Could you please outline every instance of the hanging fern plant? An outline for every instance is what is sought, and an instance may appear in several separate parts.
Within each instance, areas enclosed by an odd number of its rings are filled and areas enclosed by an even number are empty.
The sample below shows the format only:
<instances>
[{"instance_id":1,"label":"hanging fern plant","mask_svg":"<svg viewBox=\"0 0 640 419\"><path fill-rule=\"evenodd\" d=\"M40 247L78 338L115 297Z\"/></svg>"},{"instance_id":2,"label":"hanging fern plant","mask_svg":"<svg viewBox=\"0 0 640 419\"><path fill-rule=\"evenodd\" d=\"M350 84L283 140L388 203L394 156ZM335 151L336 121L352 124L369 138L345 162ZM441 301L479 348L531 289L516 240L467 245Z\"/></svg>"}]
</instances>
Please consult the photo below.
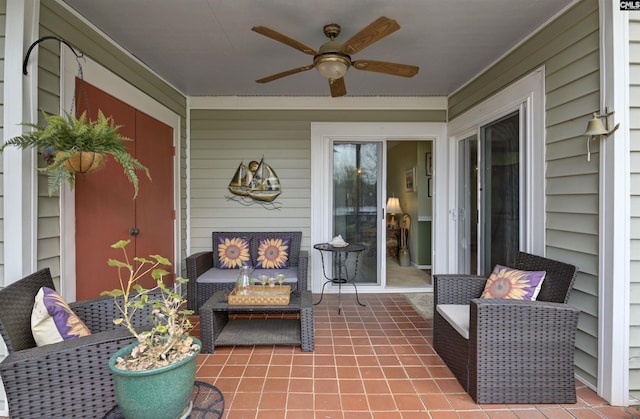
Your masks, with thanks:
<instances>
[{"instance_id":1,"label":"hanging fern plant","mask_svg":"<svg viewBox=\"0 0 640 419\"><path fill-rule=\"evenodd\" d=\"M49 196L60 189L62 183L67 182L72 189L74 187L76 173L86 173L100 168L104 162L104 155L111 154L114 158L123 168L125 174L134 187L134 199L138 193L138 177L136 170L143 170L147 177L151 179L149 170L136 159L127 152L124 141L133 141L120 135L118 131L122 126L116 125L112 117L106 117L99 109L96 121L89 121L85 111L79 118L67 113L63 116L44 114L47 122L46 126L28 123L23 125L35 128L32 132L15 137L4 143L0 148L0 153L6 146L14 146L22 149L35 148L42 153L50 164L37 170L48 173Z\"/></svg>"}]
</instances>

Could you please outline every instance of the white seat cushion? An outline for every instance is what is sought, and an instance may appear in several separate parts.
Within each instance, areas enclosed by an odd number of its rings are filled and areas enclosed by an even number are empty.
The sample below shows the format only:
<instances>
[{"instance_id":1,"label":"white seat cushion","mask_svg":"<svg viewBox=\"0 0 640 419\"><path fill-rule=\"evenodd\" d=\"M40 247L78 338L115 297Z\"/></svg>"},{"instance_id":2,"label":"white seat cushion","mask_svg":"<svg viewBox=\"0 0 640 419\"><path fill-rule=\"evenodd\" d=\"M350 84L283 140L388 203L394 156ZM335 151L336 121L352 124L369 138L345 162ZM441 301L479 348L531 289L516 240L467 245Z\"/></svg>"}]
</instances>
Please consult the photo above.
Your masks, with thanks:
<instances>
[{"instance_id":1,"label":"white seat cushion","mask_svg":"<svg viewBox=\"0 0 640 419\"><path fill-rule=\"evenodd\" d=\"M211 268L197 278L197 283L235 283L238 278L239 271L236 269L223 269ZM256 269L252 272L251 277L256 278L263 273L271 277L281 273L285 274L285 283L297 283L297 266L284 269Z\"/></svg>"},{"instance_id":2,"label":"white seat cushion","mask_svg":"<svg viewBox=\"0 0 640 419\"><path fill-rule=\"evenodd\" d=\"M470 306L465 304L438 304L436 307L437 312L462 336L466 339L469 340L470 310Z\"/></svg>"}]
</instances>

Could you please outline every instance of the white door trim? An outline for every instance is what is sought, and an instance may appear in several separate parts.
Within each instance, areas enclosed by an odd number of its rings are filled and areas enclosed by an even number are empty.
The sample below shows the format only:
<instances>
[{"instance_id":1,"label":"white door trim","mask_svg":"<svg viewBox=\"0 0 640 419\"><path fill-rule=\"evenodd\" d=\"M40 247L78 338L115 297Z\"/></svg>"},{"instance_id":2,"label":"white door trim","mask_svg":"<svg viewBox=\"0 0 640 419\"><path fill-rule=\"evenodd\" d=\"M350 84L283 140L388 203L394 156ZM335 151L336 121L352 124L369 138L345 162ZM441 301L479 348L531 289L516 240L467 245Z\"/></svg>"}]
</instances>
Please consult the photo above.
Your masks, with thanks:
<instances>
[{"instance_id":1,"label":"white door trim","mask_svg":"<svg viewBox=\"0 0 640 419\"><path fill-rule=\"evenodd\" d=\"M433 204L434 248L446 249L444 242L449 240L446 222L437 222L445 219L448 190L445 178L447 164L438 164L438 161L444 162L448 154L446 131L446 122L408 123L319 123L311 122L311 129L311 244L330 241L331 198L330 194L332 177L331 165L332 151L331 146L333 139L345 139L375 141L391 138L396 139L433 140L434 184L434 196L440 198ZM320 258L312 253L310 272L311 288L313 292L320 293L324 280ZM432 265L434 272L440 269L444 270L446 263L446 253L433 250ZM343 287L348 293L350 287ZM312 252L317 252L312 248Z\"/></svg>"}]
</instances>

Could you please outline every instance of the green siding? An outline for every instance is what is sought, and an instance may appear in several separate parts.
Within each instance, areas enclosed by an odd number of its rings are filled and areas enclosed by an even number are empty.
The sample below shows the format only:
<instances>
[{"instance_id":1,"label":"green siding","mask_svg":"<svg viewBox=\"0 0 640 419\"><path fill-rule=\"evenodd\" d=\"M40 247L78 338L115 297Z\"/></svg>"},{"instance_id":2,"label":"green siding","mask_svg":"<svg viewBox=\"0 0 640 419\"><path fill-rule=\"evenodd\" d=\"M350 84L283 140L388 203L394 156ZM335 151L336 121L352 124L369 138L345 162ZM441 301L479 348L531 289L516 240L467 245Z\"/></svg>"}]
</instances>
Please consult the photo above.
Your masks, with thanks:
<instances>
[{"instance_id":1,"label":"green siding","mask_svg":"<svg viewBox=\"0 0 640 419\"><path fill-rule=\"evenodd\" d=\"M163 81L153 73L110 42L54 0L42 0L40 12L40 36L54 35L64 39L87 56L111 71L180 116L181 120L180 145L180 205L182 212L182 218L179 223L182 239L180 245L182 260L186 257L186 97ZM59 201L57 196L49 197L46 188L46 176L40 176L39 185L38 268L49 266L55 276L60 272L60 232L53 225L59 225ZM41 42L39 51L38 108L51 113L58 113L60 105L60 43L50 42Z\"/></svg>"},{"instance_id":2,"label":"green siding","mask_svg":"<svg viewBox=\"0 0 640 419\"><path fill-rule=\"evenodd\" d=\"M0 83L0 92L3 92L0 96L0 135L4 138L4 66L5 44L6 22L6 9L7 7L6 0L0 0ZM4 234L0 235L0 286L4 286ZM3 159L0 157L0 198L4 198L4 192L2 189L4 172ZM0 207L0 232L4 233L4 217L3 208L5 207ZM0 409L3 409L2 402L0 400Z\"/></svg>"},{"instance_id":3,"label":"green siding","mask_svg":"<svg viewBox=\"0 0 640 419\"><path fill-rule=\"evenodd\" d=\"M217 230L299 230L303 232L303 249L310 250L311 199L310 180L311 152L311 122L444 122L446 117L446 110L432 111L372 111L284 110L280 111L260 110L192 110L191 115L191 249L193 253L211 249L211 232ZM283 206L278 210L268 210L259 205L244 206L225 197L230 195L226 187L241 161L259 160L263 157L274 168L280 179L283 191L277 200Z\"/></svg>"},{"instance_id":4,"label":"green siding","mask_svg":"<svg viewBox=\"0 0 640 419\"><path fill-rule=\"evenodd\" d=\"M630 231L630 254L631 258L630 265L630 349L630 362L629 385L631 396L640 401L640 123L638 117L640 113L640 12L629 13L629 33L630 43L629 47L630 99L630 195L631 208Z\"/></svg>"},{"instance_id":5,"label":"green siding","mask_svg":"<svg viewBox=\"0 0 640 419\"><path fill-rule=\"evenodd\" d=\"M587 162L586 138L581 134L590 115L599 109L600 96L599 49L599 16L597 0L585 0L576 4L462 89L449 98L449 114L453 119L540 66L545 66L546 178L546 253L549 257L576 264L581 269L569 302L582 310L576 342L576 373L592 385L597 385L598 310L599 188L598 183L599 157L597 141L591 143L591 161Z\"/></svg>"}]
</instances>

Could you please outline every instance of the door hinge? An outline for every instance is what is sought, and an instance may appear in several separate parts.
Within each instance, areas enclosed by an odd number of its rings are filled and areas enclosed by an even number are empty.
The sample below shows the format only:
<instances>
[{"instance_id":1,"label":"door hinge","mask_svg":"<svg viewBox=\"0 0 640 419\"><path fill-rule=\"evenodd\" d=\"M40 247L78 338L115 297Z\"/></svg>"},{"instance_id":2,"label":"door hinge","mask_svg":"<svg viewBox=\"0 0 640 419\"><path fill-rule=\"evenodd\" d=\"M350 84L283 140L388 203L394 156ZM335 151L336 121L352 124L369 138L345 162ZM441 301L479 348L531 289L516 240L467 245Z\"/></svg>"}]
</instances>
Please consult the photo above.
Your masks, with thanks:
<instances>
[{"instance_id":1,"label":"door hinge","mask_svg":"<svg viewBox=\"0 0 640 419\"><path fill-rule=\"evenodd\" d=\"M172 146L172 156L176 156L176 147L174 146Z\"/></svg>"},{"instance_id":2,"label":"door hinge","mask_svg":"<svg viewBox=\"0 0 640 419\"><path fill-rule=\"evenodd\" d=\"M175 220L176 218L176 210L174 209L172 210L171 211L171 216L172 220Z\"/></svg>"}]
</instances>

